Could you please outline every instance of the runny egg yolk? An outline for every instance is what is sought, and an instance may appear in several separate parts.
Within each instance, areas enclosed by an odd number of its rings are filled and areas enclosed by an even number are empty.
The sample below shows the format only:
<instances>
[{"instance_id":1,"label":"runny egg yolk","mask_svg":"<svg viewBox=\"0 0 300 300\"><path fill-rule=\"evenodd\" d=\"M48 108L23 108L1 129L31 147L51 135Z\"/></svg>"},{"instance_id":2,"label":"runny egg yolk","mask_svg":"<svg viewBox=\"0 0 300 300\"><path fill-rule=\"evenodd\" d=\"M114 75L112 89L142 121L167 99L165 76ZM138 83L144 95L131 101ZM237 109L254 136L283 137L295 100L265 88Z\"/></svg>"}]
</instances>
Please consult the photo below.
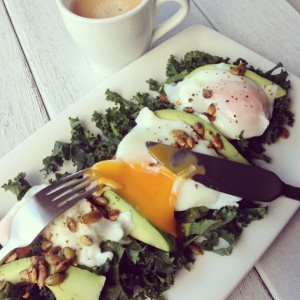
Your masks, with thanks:
<instances>
[{"instance_id":1,"label":"runny egg yolk","mask_svg":"<svg viewBox=\"0 0 300 300\"><path fill-rule=\"evenodd\" d=\"M107 185L112 187L118 195L136 208L139 213L151 223L159 229L164 232L176 235L176 227L174 215L174 210L176 198L176 191L174 191L174 183L178 178L174 173L163 167L148 168L139 163L133 163L131 164L116 160L108 160L99 162L92 167L89 172L90 176L100 185Z\"/></svg>"}]
</instances>

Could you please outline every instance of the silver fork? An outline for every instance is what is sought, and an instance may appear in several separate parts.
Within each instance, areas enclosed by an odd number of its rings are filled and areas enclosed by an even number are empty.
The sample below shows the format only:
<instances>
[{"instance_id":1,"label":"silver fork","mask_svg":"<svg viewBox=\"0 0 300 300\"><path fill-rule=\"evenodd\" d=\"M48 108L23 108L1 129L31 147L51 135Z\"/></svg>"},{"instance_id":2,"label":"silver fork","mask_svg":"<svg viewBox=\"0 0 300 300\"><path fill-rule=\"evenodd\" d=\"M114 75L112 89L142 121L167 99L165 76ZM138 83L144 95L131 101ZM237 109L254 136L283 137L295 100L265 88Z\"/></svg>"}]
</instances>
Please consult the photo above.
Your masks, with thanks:
<instances>
[{"instance_id":1,"label":"silver fork","mask_svg":"<svg viewBox=\"0 0 300 300\"><path fill-rule=\"evenodd\" d=\"M51 221L71 207L80 200L90 195L97 190L97 186L89 187L92 181L87 175L80 178L86 170L83 170L66 177L46 187L37 193L31 198L26 201L16 212L11 221L9 238L7 242L0 251L0 265L7 259L11 252L17 248L24 247L30 244Z\"/></svg>"}]
</instances>

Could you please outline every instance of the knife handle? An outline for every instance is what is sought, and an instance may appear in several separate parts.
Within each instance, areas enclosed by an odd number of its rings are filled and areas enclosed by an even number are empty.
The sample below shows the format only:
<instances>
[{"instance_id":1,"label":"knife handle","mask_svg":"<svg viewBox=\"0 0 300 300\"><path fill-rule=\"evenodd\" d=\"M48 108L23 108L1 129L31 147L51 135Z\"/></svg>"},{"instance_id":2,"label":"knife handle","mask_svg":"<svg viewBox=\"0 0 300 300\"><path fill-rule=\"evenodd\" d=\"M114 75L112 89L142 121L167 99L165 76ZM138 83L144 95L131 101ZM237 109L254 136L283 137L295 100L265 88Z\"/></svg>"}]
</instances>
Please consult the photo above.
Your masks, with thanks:
<instances>
[{"instance_id":1,"label":"knife handle","mask_svg":"<svg viewBox=\"0 0 300 300\"><path fill-rule=\"evenodd\" d=\"M299 187L295 187L287 184L284 184L283 190L283 194L288 197L296 200L300 200L300 189Z\"/></svg>"}]
</instances>

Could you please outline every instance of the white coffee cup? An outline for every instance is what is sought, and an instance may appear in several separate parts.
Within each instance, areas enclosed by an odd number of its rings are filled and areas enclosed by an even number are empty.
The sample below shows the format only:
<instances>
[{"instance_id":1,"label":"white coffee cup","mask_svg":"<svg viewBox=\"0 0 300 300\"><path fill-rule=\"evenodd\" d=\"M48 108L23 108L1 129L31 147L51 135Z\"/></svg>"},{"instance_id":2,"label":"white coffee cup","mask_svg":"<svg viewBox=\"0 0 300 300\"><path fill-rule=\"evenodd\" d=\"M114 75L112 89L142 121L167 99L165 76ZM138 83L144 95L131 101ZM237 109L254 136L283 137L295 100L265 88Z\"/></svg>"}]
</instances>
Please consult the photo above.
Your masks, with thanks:
<instances>
[{"instance_id":1,"label":"white coffee cup","mask_svg":"<svg viewBox=\"0 0 300 300\"><path fill-rule=\"evenodd\" d=\"M143 54L149 47L155 41L180 23L186 16L189 10L189 0L142 0L141 3L126 13L114 17L96 19L83 17L72 12L71 7L73 0L56 0L65 24L70 34L82 50L101 74L109 76L122 68ZM180 6L179 10L172 16L154 29L154 18L162 4L168 2L177 2Z\"/></svg>"}]
</instances>

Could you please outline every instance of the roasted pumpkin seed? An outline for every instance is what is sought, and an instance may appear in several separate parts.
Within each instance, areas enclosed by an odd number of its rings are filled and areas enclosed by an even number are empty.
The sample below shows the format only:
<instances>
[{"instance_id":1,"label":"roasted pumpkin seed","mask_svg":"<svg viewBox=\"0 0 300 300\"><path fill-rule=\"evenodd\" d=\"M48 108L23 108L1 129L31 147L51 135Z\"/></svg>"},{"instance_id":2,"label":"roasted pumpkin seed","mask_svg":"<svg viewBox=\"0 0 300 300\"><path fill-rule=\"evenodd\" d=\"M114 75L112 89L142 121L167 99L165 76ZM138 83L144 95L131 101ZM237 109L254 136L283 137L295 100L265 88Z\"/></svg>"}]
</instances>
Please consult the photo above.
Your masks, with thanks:
<instances>
[{"instance_id":1,"label":"roasted pumpkin seed","mask_svg":"<svg viewBox=\"0 0 300 300\"><path fill-rule=\"evenodd\" d=\"M211 142L213 146L216 150L222 150L224 148L223 143L220 137L216 135L213 135L211 141Z\"/></svg>"},{"instance_id":2,"label":"roasted pumpkin seed","mask_svg":"<svg viewBox=\"0 0 300 300\"><path fill-rule=\"evenodd\" d=\"M18 257L18 256L17 252L14 252L8 256L4 262L4 264L11 262L17 259Z\"/></svg>"},{"instance_id":3,"label":"roasted pumpkin seed","mask_svg":"<svg viewBox=\"0 0 300 300\"><path fill-rule=\"evenodd\" d=\"M55 273L50 275L46 278L45 283L46 285L50 286L54 286L58 285L62 283L66 277L66 274L62 273Z\"/></svg>"},{"instance_id":4,"label":"roasted pumpkin seed","mask_svg":"<svg viewBox=\"0 0 300 300\"><path fill-rule=\"evenodd\" d=\"M91 224L95 223L101 219L102 217L102 215L100 211L98 210L94 210L92 211L87 213L83 215L82 214L81 220L82 218L82 223L85 224Z\"/></svg>"},{"instance_id":5,"label":"roasted pumpkin seed","mask_svg":"<svg viewBox=\"0 0 300 300\"><path fill-rule=\"evenodd\" d=\"M38 269L38 275L37 284L40 290L41 289L45 286L45 281L48 275L47 269L45 265L43 264L39 264Z\"/></svg>"},{"instance_id":6,"label":"roasted pumpkin seed","mask_svg":"<svg viewBox=\"0 0 300 300\"><path fill-rule=\"evenodd\" d=\"M70 261L74 261L76 258L76 254L74 250L70 247L64 247L62 251L63 254L66 259Z\"/></svg>"},{"instance_id":7,"label":"roasted pumpkin seed","mask_svg":"<svg viewBox=\"0 0 300 300\"><path fill-rule=\"evenodd\" d=\"M3 280L1 280L0 283L0 292L3 291L7 284L7 281Z\"/></svg>"},{"instance_id":8,"label":"roasted pumpkin seed","mask_svg":"<svg viewBox=\"0 0 300 300\"><path fill-rule=\"evenodd\" d=\"M42 239L41 246L42 250L47 251L51 249L52 247L52 243L48 240L44 239L43 241Z\"/></svg>"},{"instance_id":9,"label":"roasted pumpkin seed","mask_svg":"<svg viewBox=\"0 0 300 300\"><path fill-rule=\"evenodd\" d=\"M32 265L31 265L29 269L28 270L28 274L29 282L32 283L37 283L38 275L38 271L36 267Z\"/></svg>"},{"instance_id":10,"label":"roasted pumpkin seed","mask_svg":"<svg viewBox=\"0 0 300 300\"><path fill-rule=\"evenodd\" d=\"M81 235L80 238L81 243L86 246L91 246L93 243L93 239L90 237L86 235Z\"/></svg>"},{"instance_id":11,"label":"roasted pumpkin seed","mask_svg":"<svg viewBox=\"0 0 300 300\"><path fill-rule=\"evenodd\" d=\"M244 64L240 64L236 66L230 68L230 72L235 75L244 76L247 69L246 70L246 65Z\"/></svg>"},{"instance_id":12,"label":"roasted pumpkin seed","mask_svg":"<svg viewBox=\"0 0 300 300\"><path fill-rule=\"evenodd\" d=\"M77 225L74 219L68 216L66 220L67 227L68 227L71 232L73 232L73 233L77 231Z\"/></svg>"},{"instance_id":13,"label":"roasted pumpkin seed","mask_svg":"<svg viewBox=\"0 0 300 300\"><path fill-rule=\"evenodd\" d=\"M109 210L108 213L108 219L112 221L116 221L120 214L120 211L118 210Z\"/></svg>"},{"instance_id":14,"label":"roasted pumpkin seed","mask_svg":"<svg viewBox=\"0 0 300 300\"><path fill-rule=\"evenodd\" d=\"M68 268L70 264L70 261L66 259L64 260L58 264L56 266L54 272L57 273L61 273L65 272Z\"/></svg>"},{"instance_id":15,"label":"roasted pumpkin seed","mask_svg":"<svg viewBox=\"0 0 300 300\"><path fill-rule=\"evenodd\" d=\"M199 137L203 138L204 136L204 127L201 123L197 122L193 125L193 129Z\"/></svg>"}]
</instances>

